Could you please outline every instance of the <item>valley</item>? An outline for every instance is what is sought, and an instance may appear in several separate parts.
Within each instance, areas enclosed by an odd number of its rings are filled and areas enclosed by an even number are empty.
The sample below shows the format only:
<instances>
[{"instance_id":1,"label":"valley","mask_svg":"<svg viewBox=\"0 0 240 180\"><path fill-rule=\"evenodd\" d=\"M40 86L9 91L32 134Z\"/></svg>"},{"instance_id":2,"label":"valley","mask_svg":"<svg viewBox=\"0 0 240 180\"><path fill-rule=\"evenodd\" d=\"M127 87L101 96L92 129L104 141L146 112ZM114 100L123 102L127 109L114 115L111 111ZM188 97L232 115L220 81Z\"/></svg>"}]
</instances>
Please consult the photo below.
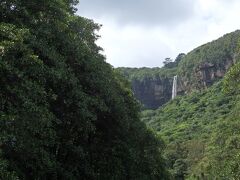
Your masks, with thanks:
<instances>
[{"instance_id":1,"label":"valley","mask_svg":"<svg viewBox=\"0 0 240 180\"><path fill-rule=\"evenodd\" d=\"M146 123L148 127L158 134L159 137L164 140L166 147L164 155L166 159L167 165L174 179L239 179L240 145L240 118L239 89L234 87L229 91L230 84L227 83L227 71L235 64L239 62L240 32L238 31L226 35L215 41L206 44L195 49L186 55L182 56L180 60L176 62L174 66L159 68L141 68L137 69L125 68L119 68L120 73L129 79L135 97L143 104L141 116L142 121ZM172 100L173 77L178 74L177 87L177 97Z\"/></svg>"}]
</instances>

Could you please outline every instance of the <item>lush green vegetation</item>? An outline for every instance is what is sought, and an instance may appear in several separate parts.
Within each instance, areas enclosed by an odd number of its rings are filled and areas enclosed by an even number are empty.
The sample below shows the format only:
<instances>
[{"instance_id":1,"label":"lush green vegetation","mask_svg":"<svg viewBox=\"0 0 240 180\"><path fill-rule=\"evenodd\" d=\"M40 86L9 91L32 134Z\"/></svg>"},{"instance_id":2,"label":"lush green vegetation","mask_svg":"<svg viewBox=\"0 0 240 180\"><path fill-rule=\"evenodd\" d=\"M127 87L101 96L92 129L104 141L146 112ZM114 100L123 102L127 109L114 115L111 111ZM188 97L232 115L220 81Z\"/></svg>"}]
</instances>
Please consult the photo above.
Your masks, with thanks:
<instances>
[{"instance_id":1,"label":"lush green vegetation","mask_svg":"<svg viewBox=\"0 0 240 180\"><path fill-rule=\"evenodd\" d=\"M148 124L148 126L155 130L163 138L167 145L165 156L172 173L175 179L240 179L240 158L240 146L239 142L240 136L240 101L238 93L228 92L223 91L223 83L219 82L210 88L199 92L194 92L189 95L178 97L164 106L155 111L152 110L142 111L142 120Z\"/></svg>"},{"instance_id":2,"label":"lush green vegetation","mask_svg":"<svg viewBox=\"0 0 240 180\"><path fill-rule=\"evenodd\" d=\"M141 68L130 68L120 67L122 68L118 68L115 70L124 76L131 82L135 80L142 82L147 81L151 79L151 80L155 80L161 78L159 79L169 78L173 77L177 72L177 68L176 67L172 68L165 68L167 67L159 68L158 67L152 68L145 68L147 67Z\"/></svg>"},{"instance_id":3,"label":"lush green vegetation","mask_svg":"<svg viewBox=\"0 0 240 180\"><path fill-rule=\"evenodd\" d=\"M239 60L240 31L226 35L218 40L199 47L186 55L180 54L173 63L167 58L163 68L119 68L115 70L108 64L100 53L101 49L94 43L98 38L96 32L100 26L92 21L75 15L77 0L2 0L0 4L1 17L0 30L0 166L0 178L5 180L24 179L68 179L105 180L132 179L143 180L170 179L166 166L171 173L173 179L240 179L240 85L240 66L239 62L229 71L224 80L216 83L208 89L196 91L198 80L195 74L201 64L208 63L214 64L214 68L220 69L225 68L227 62ZM159 80L167 79L168 83L174 75L178 74L181 80L190 84L191 94L177 97L157 110L147 110L142 112L141 121L139 113L140 107L134 98L128 82L123 78L122 73L130 82L137 81L144 83L150 80ZM158 136L166 142L166 149L163 156L164 143ZM146 123L151 130L147 129Z\"/></svg>"},{"instance_id":4,"label":"lush green vegetation","mask_svg":"<svg viewBox=\"0 0 240 180\"><path fill-rule=\"evenodd\" d=\"M142 112L142 120L162 137L167 145L165 155L171 172L175 179L240 179L240 166L239 162L240 152L240 146L239 142L240 136L240 85L240 64L238 60L240 53L240 30L226 35L221 38L197 48L186 55L180 62L177 67L177 71L180 79L190 84L191 93L187 95L178 97L157 110L147 110ZM226 75L224 79L215 83L211 88L205 89L199 86L199 80L196 71L202 64L207 63L214 64L215 70L225 69L229 62L237 62Z\"/></svg>"},{"instance_id":5,"label":"lush green vegetation","mask_svg":"<svg viewBox=\"0 0 240 180\"><path fill-rule=\"evenodd\" d=\"M149 81L153 83L159 84L158 79L171 79L174 75L178 75L179 81L182 89L186 92L192 92L184 96L180 96L161 107L157 110L146 110L142 112L142 120L165 141L167 147L164 155L167 160L167 165L171 172L174 179L240 179L240 125L240 64L238 60L240 59L240 30L227 34L216 40L201 46L195 49L186 55L178 56L174 62L170 62L170 58L167 58L164 68L117 68L134 86L137 81L147 86L143 88L150 88ZM207 90L202 82L204 80L215 84ZM224 80L220 80L226 71L234 62L235 64L228 72ZM219 71L222 75L216 76ZM161 86L170 86L166 83ZM205 75L209 72L209 78ZM212 78L212 75L217 77Z\"/></svg>"},{"instance_id":6,"label":"lush green vegetation","mask_svg":"<svg viewBox=\"0 0 240 180\"><path fill-rule=\"evenodd\" d=\"M171 62L167 64L162 68L118 68L131 82L138 81L147 83L147 81L156 79L171 78L177 74L181 82L186 83L185 90L192 93L182 96L180 96L161 107L157 110L146 110L142 112L142 120L166 142L166 150L164 155L167 160L167 165L174 179L240 179L240 121L240 64L238 60L240 55L240 30L235 32L225 35L219 39L198 47L186 55L181 57L180 61ZM221 71L225 72L232 63L236 63L229 71L223 80L216 78L210 80L216 83L208 89L200 83L202 79L200 79L198 74L205 63L210 64L213 72Z\"/></svg>"},{"instance_id":7,"label":"lush green vegetation","mask_svg":"<svg viewBox=\"0 0 240 180\"><path fill-rule=\"evenodd\" d=\"M191 88L199 88L199 80L197 76L196 75L196 71L199 67L205 63L209 63L214 64L214 68L220 70L226 68L223 66L226 66L229 62L233 62L240 58L240 32L238 29L237 31L227 34L220 38L216 40L201 46L188 53L179 64L178 69L178 74L183 80L187 80L191 84Z\"/></svg>"},{"instance_id":8,"label":"lush green vegetation","mask_svg":"<svg viewBox=\"0 0 240 180\"><path fill-rule=\"evenodd\" d=\"M168 179L168 174L164 167L164 163L161 155L163 147L162 141L158 140L152 132L147 129L144 123L139 120L139 106L135 100L125 80L119 75L114 72L112 67L106 63L104 57L98 52L102 49L96 45L95 40L99 37L94 33L99 29L99 25L87 19L75 15L77 0L2 0L0 4L1 19L0 30L0 108L0 178L5 180L16 179L104 179L137 179L141 180Z\"/></svg>"},{"instance_id":9,"label":"lush green vegetation","mask_svg":"<svg viewBox=\"0 0 240 180\"><path fill-rule=\"evenodd\" d=\"M225 91L230 92L236 93L240 93L240 62L239 62L233 66L229 71L226 76L224 80L224 83Z\"/></svg>"}]
</instances>

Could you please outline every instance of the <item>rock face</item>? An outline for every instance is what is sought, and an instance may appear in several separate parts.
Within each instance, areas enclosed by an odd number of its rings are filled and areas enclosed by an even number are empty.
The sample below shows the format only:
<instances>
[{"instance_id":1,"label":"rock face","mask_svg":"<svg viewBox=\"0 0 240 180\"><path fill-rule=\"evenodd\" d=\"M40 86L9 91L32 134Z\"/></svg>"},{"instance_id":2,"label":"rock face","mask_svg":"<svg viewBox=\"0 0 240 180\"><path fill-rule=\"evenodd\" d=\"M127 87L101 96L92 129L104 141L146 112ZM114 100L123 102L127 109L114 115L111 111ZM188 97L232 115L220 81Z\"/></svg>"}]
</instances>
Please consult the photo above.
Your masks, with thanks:
<instances>
[{"instance_id":1,"label":"rock face","mask_svg":"<svg viewBox=\"0 0 240 180\"><path fill-rule=\"evenodd\" d=\"M190 82L188 78L181 77L179 78L178 94L185 94L190 92L195 89L196 90L198 90L206 88L210 86L215 82L220 79L222 79L227 71L234 63L234 61L230 59L223 62L221 63L223 64L216 64L208 62L205 62L199 65L194 71L192 76L194 77L195 81L196 82Z\"/></svg>"},{"instance_id":2,"label":"rock face","mask_svg":"<svg viewBox=\"0 0 240 180\"><path fill-rule=\"evenodd\" d=\"M172 78L154 79L147 78L142 81L137 80L133 80L132 82L132 86L133 92L136 98L143 104L145 108L150 109L156 109L170 100L172 95L172 82L173 82Z\"/></svg>"},{"instance_id":3,"label":"rock face","mask_svg":"<svg viewBox=\"0 0 240 180\"><path fill-rule=\"evenodd\" d=\"M223 78L227 70L233 65L233 61L231 60L226 60L223 64L219 65L214 64L210 63L207 62L200 65L196 70L196 75L199 80L200 85L204 87L208 87L212 85L214 82L215 81L220 78Z\"/></svg>"}]
</instances>

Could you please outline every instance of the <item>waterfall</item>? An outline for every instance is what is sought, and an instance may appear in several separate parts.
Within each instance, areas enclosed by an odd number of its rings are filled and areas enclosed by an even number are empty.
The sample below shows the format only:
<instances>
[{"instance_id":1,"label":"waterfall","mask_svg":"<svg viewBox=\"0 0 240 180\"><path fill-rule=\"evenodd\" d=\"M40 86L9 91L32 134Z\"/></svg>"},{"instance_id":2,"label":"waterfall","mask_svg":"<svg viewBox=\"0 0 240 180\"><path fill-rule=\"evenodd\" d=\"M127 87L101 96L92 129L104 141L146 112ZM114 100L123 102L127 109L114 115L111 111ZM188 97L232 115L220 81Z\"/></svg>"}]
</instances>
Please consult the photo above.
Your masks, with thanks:
<instances>
[{"instance_id":1,"label":"waterfall","mask_svg":"<svg viewBox=\"0 0 240 180\"><path fill-rule=\"evenodd\" d=\"M172 90L172 99L174 99L177 95L177 76L178 75L174 76Z\"/></svg>"}]
</instances>

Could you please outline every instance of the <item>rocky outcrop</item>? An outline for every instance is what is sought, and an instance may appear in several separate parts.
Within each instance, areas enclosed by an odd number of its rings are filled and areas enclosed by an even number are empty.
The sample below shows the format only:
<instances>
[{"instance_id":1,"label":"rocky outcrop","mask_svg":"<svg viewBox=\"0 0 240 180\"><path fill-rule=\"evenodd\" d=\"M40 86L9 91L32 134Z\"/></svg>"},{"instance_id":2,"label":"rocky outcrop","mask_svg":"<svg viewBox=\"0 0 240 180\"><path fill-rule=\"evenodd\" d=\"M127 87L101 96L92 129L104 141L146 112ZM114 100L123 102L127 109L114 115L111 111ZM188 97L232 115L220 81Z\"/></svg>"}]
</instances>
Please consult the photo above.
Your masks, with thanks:
<instances>
[{"instance_id":1,"label":"rocky outcrop","mask_svg":"<svg viewBox=\"0 0 240 180\"><path fill-rule=\"evenodd\" d=\"M202 64L196 69L195 74L199 81L200 86L204 87L208 87L212 85L215 81L221 78L223 78L227 70L232 66L233 62L232 60L226 60L224 64L218 65L206 62Z\"/></svg>"},{"instance_id":2,"label":"rocky outcrop","mask_svg":"<svg viewBox=\"0 0 240 180\"><path fill-rule=\"evenodd\" d=\"M228 70L234 63L234 61L230 59L228 59L221 64L217 63L216 64L208 62L205 62L201 64L193 71L193 76L192 74L194 80L190 81L189 78L179 76L178 89L178 94L185 94L190 92L194 90L199 90L204 89L210 86L215 82L220 79L222 79Z\"/></svg>"}]
</instances>

